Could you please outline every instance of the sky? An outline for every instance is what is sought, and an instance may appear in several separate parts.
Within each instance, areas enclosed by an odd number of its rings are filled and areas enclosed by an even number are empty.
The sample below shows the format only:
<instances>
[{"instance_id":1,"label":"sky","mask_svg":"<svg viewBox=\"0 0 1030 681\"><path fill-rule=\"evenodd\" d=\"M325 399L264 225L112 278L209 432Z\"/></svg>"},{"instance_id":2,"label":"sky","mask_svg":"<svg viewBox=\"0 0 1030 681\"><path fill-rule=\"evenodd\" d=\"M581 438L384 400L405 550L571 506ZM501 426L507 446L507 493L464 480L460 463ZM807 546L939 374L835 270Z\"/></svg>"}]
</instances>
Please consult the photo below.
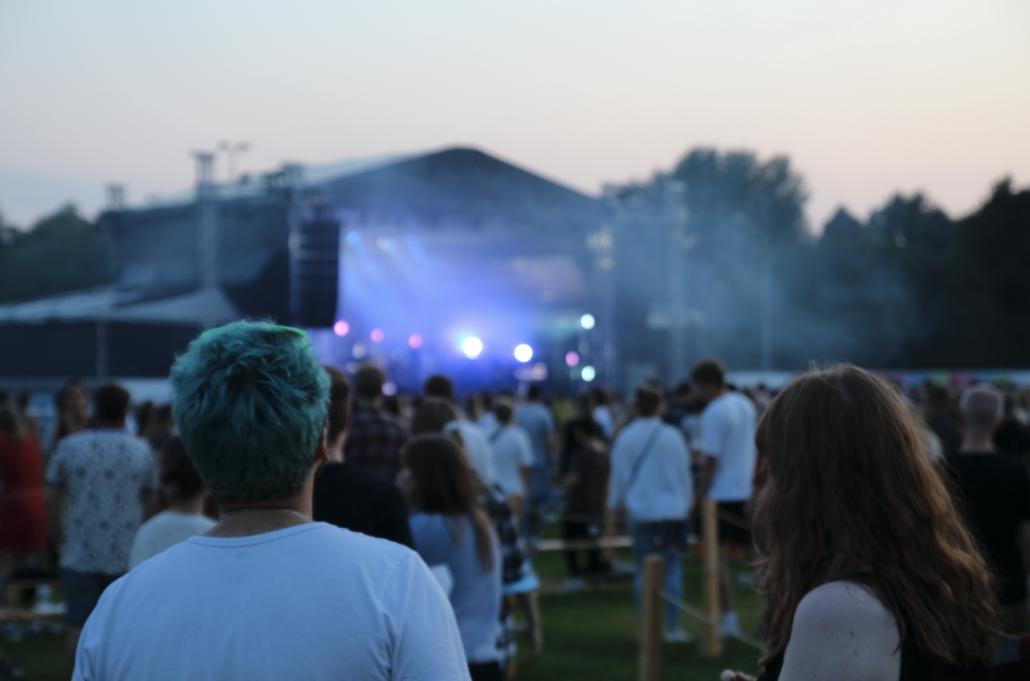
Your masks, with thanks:
<instances>
[{"instance_id":1,"label":"sky","mask_svg":"<svg viewBox=\"0 0 1030 681\"><path fill-rule=\"evenodd\" d=\"M1024 0L696 1L523 0L505 3L476 0L394 1L179 0L175 2L0 0L0 215L21 226L71 200L90 215L102 204L105 183L123 182L130 204L183 190L192 184L191 150L213 147L220 140L248 141L252 148L238 159L241 171L266 171L285 161L315 163L432 149L455 144L475 146L588 193L598 193L603 183L645 179L698 145L788 155L808 182L808 219L815 230L841 204L863 217L897 191L922 191L953 216L976 209L996 180L1010 174L1019 186L1030 184L1030 4Z\"/></svg>"}]
</instances>

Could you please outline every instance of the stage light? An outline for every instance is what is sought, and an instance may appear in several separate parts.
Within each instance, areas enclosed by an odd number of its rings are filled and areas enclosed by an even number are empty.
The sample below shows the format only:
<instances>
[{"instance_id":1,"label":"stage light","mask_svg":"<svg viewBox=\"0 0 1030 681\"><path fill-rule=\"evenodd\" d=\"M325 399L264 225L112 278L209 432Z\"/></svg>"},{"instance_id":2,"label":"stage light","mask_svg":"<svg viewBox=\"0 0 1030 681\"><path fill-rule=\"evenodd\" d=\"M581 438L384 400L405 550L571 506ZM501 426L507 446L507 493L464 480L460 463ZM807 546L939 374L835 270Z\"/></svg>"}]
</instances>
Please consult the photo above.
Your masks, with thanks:
<instances>
[{"instance_id":1,"label":"stage light","mask_svg":"<svg viewBox=\"0 0 1030 681\"><path fill-rule=\"evenodd\" d=\"M565 361L568 367L573 368L578 366L581 360L579 353L574 351L571 351L565 354Z\"/></svg>"},{"instance_id":2,"label":"stage light","mask_svg":"<svg viewBox=\"0 0 1030 681\"><path fill-rule=\"evenodd\" d=\"M516 360L522 363L528 363L533 357L534 353L533 348L529 345L524 343L516 346L514 350L514 356Z\"/></svg>"},{"instance_id":3,"label":"stage light","mask_svg":"<svg viewBox=\"0 0 1030 681\"><path fill-rule=\"evenodd\" d=\"M590 365L587 365L582 368L581 373L581 377L584 382L592 382L596 377L596 371L594 367Z\"/></svg>"},{"instance_id":4,"label":"stage light","mask_svg":"<svg viewBox=\"0 0 1030 681\"><path fill-rule=\"evenodd\" d=\"M423 339L421 335L416 333L411 335L408 340L408 344L411 349L417 349L422 347L423 343Z\"/></svg>"},{"instance_id":5,"label":"stage light","mask_svg":"<svg viewBox=\"0 0 1030 681\"><path fill-rule=\"evenodd\" d=\"M367 353L367 347L362 343L355 343L352 349L352 354L354 358L360 360L366 357Z\"/></svg>"},{"instance_id":6,"label":"stage light","mask_svg":"<svg viewBox=\"0 0 1030 681\"><path fill-rule=\"evenodd\" d=\"M373 343L381 343L384 339L385 335L383 330L380 328L374 328L370 334L370 338Z\"/></svg>"},{"instance_id":7,"label":"stage light","mask_svg":"<svg viewBox=\"0 0 1030 681\"><path fill-rule=\"evenodd\" d=\"M483 350L483 343L478 337L470 336L464 339L461 343L461 350L466 357L473 360L479 357Z\"/></svg>"},{"instance_id":8,"label":"stage light","mask_svg":"<svg viewBox=\"0 0 1030 681\"><path fill-rule=\"evenodd\" d=\"M387 381L383 384L382 391L384 395L389 396L393 396L397 394L397 386L392 382Z\"/></svg>"},{"instance_id":9,"label":"stage light","mask_svg":"<svg viewBox=\"0 0 1030 681\"><path fill-rule=\"evenodd\" d=\"M344 337L349 334L350 328L349 324L344 320L337 320L333 326L333 330L335 335L339 337Z\"/></svg>"},{"instance_id":10,"label":"stage light","mask_svg":"<svg viewBox=\"0 0 1030 681\"><path fill-rule=\"evenodd\" d=\"M581 316L580 320L580 324L582 328L586 330L590 330L594 328L596 324L596 320L592 314L586 313Z\"/></svg>"},{"instance_id":11,"label":"stage light","mask_svg":"<svg viewBox=\"0 0 1030 681\"><path fill-rule=\"evenodd\" d=\"M356 231L348 231L346 237L346 243L353 245L358 245L361 241L361 237L360 232Z\"/></svg>"}]
</instances>

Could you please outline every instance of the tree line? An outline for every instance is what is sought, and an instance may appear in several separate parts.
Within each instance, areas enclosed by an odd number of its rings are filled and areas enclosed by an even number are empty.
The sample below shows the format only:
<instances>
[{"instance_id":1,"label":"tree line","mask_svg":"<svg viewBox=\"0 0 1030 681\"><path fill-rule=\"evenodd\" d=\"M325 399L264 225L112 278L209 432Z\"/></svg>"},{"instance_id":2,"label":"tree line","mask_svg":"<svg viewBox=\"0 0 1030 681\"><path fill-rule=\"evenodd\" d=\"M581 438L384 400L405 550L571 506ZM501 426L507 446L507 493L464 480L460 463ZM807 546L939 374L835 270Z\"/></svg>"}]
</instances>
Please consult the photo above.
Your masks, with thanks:
<instances>
[{"instance_id":1,"label":"tree line","mask_svg":"<svg viewBox=\"0 0 1030 681\"><path fill-rule=\"evenodd\" d=\"M817 231L805 224L806 183L784 156L763 159L750 152L698 148L687 153L672 169L645 182L617 186L612 194L618 201L653 207L655 213L666 214L671 200L682 217L680 250L685 300L696 313L690 335L693 354L720 354L734 367L800 369L811 362L844 360L881 368L937 368L1026 367L1030 362L1030 189L1016 189L1008 178L998 181L981 207L965 217L951 218L922 194L896 194L869 215L859 218L842 207ZM23 231L0 220L0 302L21 301L110 283L112 277L100 228L69 204ZM663 283L644 296L668 297ZM671 180L682 190L671 193L666 190ZM657 230L671 229L671 223L659 221ZM632 277L631 264L618 266ZM656 248L667 248L661 233Z\"/></svg>"}]
</instances>

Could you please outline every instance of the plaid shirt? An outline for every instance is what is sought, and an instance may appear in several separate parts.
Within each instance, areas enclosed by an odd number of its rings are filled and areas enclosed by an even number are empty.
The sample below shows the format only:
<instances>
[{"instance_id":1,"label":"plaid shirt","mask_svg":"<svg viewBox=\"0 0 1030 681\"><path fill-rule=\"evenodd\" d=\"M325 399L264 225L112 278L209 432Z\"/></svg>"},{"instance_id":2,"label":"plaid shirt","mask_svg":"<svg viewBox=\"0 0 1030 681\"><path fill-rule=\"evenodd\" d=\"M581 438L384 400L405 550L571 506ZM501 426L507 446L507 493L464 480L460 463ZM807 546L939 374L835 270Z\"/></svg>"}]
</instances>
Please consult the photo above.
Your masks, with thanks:
<instances>
[{"instance_id":1,"label":"plaid shirt","mask_svg":"<svg viewBox=\"0 0 1030 681\"><path fill-rule=\"evenodd\" d=\"M502 567L502 585L507 586L518 582L525 577L527 568L525 550L516 529L510 508L503 490L498 485L481 486L480 501L481 505L491 520L498 537L501 551Z\"/></svg>"},{"instance_id":2,"label":"plaid shirt","mask_svg":"<svg viewBox=\"0 0 1030 681\"><path fill-rule=\"evenodd\" d=\"M369 471L391 482L395 479L401 467L400 451L408 438L408 432L391 417L377 409L358 407L352 412L345 448L345 456L348 463L357 468Z\"/></svg>"},{"instance_id":3,"label":"plaid shirt","mask_svg":"<svg viewBox=\"0 0 1030 681\"><path fill-rule=\"evenodd\" d=\"M516 529L506 495L502 488L495 484L481 486L479 502L490 518L498 537L501 552L502 568L502 585L506 587L522 580L527 574L528 564L524 547ZM503 598L500 619L502 626L496 642L497 649L500 654L502 666L506 666L508 662L517 652L515 635L507 598Z\"/></svg>"}]
</instances>

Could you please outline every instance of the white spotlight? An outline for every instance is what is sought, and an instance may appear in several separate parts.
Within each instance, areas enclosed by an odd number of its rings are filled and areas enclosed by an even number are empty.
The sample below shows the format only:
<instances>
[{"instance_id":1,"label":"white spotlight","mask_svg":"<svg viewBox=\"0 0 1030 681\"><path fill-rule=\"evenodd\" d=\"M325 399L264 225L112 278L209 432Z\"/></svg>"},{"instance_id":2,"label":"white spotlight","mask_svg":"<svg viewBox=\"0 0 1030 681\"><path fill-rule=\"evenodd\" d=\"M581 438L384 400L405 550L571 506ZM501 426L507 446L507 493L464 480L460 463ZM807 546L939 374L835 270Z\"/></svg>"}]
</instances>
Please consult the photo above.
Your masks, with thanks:
<instances>
[{"instance_id":1,"label":"white spotlight","mask_svg":"<svg viewBox=\"0 0 1030 681\"><path fill-rule=\"evenodd\" d=\"M516 346L514 350L514 356L516 360L522 363L527 363L533 358L534 352L532 347L527 344L523 343Z\"/></svg>"},{"instance_id":2,"label":"white spotlight","mask_svg":"<svg viewBox=\"0 0 1030 681\"><path fill-rule=\"evenodd\" d=\"M477 337L473 336L469 336L462 341L461 345L461 349L464 355L469 359L475 359L479 357L483 350L483 342Z\"/></svg>"}]
</instances>

